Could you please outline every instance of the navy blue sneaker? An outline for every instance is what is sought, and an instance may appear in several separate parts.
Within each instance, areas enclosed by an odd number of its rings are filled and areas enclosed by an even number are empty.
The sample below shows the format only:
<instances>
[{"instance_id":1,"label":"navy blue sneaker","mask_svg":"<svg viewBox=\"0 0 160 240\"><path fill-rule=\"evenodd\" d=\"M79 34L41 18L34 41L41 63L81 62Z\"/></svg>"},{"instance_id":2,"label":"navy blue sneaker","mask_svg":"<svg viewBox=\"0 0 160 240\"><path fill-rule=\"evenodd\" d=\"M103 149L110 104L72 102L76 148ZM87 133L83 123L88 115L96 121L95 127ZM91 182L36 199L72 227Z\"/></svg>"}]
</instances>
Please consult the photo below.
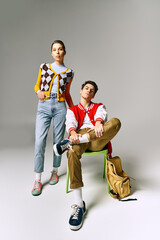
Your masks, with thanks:
<instances>
[{"instance_id":1,"label":"navy blue sneaker","mask_svg":"<svg viewBox=\"0 0 160 240\"><path fill-rule=\"evenodd\" d=\"M53 149L56 155L59 156L63 154L66 150L71 149L72 149L71 143L70 140L66 139L56 144L54 144Z\"/></svg>"},{"instance_id":2,"label":"navy blue sneaker","mask_svg":"<svg viewBox=\"0 0 160 240\"><path fill-rule=\"evenodd\" d=\"M77 205L72 205L73 210L74 209L72 214L69 220L69 225L71 230L79 230L81 227L83 223L84 215L86 214L86 210L85 203L83 200L84 207L83 205L83 208L82 208Z\"/></svg>"}]
</instances>

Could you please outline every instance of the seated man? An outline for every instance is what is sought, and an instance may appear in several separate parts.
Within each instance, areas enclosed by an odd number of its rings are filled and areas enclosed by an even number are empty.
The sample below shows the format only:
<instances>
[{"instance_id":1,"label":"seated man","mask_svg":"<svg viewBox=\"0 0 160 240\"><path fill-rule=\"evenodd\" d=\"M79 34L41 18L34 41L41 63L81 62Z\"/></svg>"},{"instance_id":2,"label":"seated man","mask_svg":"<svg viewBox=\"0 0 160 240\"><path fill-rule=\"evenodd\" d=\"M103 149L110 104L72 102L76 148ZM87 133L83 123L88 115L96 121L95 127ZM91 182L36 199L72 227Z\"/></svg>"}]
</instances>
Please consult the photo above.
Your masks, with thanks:
<instances>
[{"instance_id":1,"label":"seated man","mask_svg":"<svg viewBox=\"0 0 160 240\"><path fill-rule=\"evenodd\" d=\"M113 118L107 122L107 112L104 105L101 103L95 103L91 102L95 95L98 89L97 84L92 81L86 81L82 86L80 93L81 95L80 103L68 109L66 117L66 129L69 134L69 140L65 140L61 142L54 145L53 147L56 155L60 155L68 149L69 150L67 153L69 170L70 180L70 188L73 189L74 199L74 205L72 206L74 210L69 220L69 225L72 230L78 230L82 226L83 218L86 212L86 208L85 203L82 198L82 190L83 184L82 177L81 164L80 160L83 153L87 150L94 151L98 151L102 150L111 139L116 135L120 128L121 124L117 118Z\"/></svg>"}]
</instances>

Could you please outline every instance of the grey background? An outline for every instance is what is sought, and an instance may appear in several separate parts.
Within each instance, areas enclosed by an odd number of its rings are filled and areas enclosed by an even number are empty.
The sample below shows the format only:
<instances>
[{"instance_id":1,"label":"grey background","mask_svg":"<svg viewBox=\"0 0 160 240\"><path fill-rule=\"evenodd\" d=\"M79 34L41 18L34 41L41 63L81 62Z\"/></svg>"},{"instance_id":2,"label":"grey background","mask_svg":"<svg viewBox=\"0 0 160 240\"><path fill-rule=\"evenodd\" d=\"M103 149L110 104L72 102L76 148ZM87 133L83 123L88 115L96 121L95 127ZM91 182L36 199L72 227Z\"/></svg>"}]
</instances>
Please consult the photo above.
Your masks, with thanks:
<instances>
[{"instance_id":1,"label":"grey background","mask_svg":"<svg viewBox=\"0 0 160 240\"><path fill-rule=\"evenodd\" d=\"M84 81L90 79L97 82L99 90L95 98L96 102L103 102L108 110L109 118L118 117L122 123L122 128L113 141L113 155L120 155L123 160L124 171L138 180L134 184L135 196L140 200L135 204L122 206L107 197L102 189L104 185L100 184L91 193L89 188L84 188L85 199L93 208L81 231L76 235L77 239L85 239L88 234L94 239L101 234L106 234L106 225L110 228L111 232L107 233L113 239L119 239L118 231L122 233L124 239L149 239L158 230L159 214L159 200L160 194L159 190L160 148L160 112L159 108L160 98L160 0L45 0L21 0L7 1L1 0L0 7L0 70L1 75L0 84L0 156L1 172L0 177L2 197L1 212L2 239L34 239L38 236L40 240L45 238L47 232L50 239L53 233L57 234L55 240L63 240L64 235L71 239L75 239L74 233L68 232L66 224L70 212L66 204L67 200L72 204L72 195L65 195L65 182L66 162L65 156L60 169L61 181L55 188L56 193L53 198L51 190L47 186L39 199L33 199L30 193L34 179L33 168L35 118L37 107L37 97L34 92L34 86L37 79L40 63L53 61L50 52L50 45L56 39L62 39L66 46L67 54L65 58L65 65L71 68L76 72L71 88L71 93L74 103L78 104L80 87ZM47 144L46 161L47 177L45 171L44 178L48 179L51 166L51 155L52 151L51 134L50 130ZM107 218L108 212L110 217L118 213L123 217L119 226L119 230L115 233L114 222L115 218ZM89 166L85 161L83 170L88 169L88 174L93 173L95 168L98 172L99 167L94 168L92 173ZM57 211L56 218L52 216L51 209ZM99 183L93 180L90 185L95 186ZM102 228L97 228L97 220ZM26 234L26 225L30 229ZM12 204L9 203L12 195ZM89 174L88 181L92 178ZM60 204L56 207L57 200ZM114 236L109 234L114 232Z\"/></svg>"},{"instance_id":2,"label":"grey background","mask_svg":"<svg viewBox=\"0 0 160 240\"><path fill-rule=\"evenodd\" d=\"M79 102L79 90L81 85L85 80L90 79L97 82L100 88L94 101L101 101L105 103L109 112L109 117L117 116L121 119L123 128L122 134L126 134L126 141L129 142L131 137L140 144L150 144L158 139L159 122L160 118L159 103L160 97L159 93L160 61L160 30L159 26L160 22L160 2L155 0L116 1L96 0L77 1L73 0L45 1L35 0L31 1L21 0L16 0L12 1L1 1L0 19L1 25L1 54L0 58L1 76L0 101L0 126L3 134L2 145L10 145L13 143L12 138L14 135L14 144L28 144L35 139L32 136L34 129L35 117L37 106L37 99L33 89L37 79L39 66L42 62L52 62L52 58L50 54L50 46L53 40L58 39L62 39L66 45L67 53L64 63L75 71L75 77L71 89L71 93L75 104ZM131 136L130 131L133 131L133 135ZM26 136L24 130L27 129ZM32 129L31 133L28 129Z\"/></svg>"}]
</instances>

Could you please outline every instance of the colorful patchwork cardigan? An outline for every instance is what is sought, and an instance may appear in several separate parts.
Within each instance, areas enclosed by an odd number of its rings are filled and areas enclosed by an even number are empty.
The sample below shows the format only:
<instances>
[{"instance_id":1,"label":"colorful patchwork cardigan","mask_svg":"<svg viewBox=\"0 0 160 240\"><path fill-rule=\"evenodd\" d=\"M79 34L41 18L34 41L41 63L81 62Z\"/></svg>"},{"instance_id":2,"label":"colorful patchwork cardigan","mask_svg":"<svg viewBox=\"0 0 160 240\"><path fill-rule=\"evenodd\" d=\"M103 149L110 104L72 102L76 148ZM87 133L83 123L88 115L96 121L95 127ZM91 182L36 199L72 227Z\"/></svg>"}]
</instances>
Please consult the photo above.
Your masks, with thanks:
<instances>
[{"instance_id":1,"label":"colorful patchwork cardigan","mask_svg":"<svg viewBox=\"0 0 160 240\"><path fill-rule=\"evenodd\" d=\"M36 92L39 90L43 91L49 98L53 82L57 75L57 100L60 101L64 101L65 99L65 93L68 92L69 92L70 86L71 83L74 75L74 73L71 69L67 68L66 71L60 73L56 73L51 67L51 65L49 62L48 64L44 63L45 64L41 64L36 84L34 88L35 92Z\"/></svg>"}]
</instances>

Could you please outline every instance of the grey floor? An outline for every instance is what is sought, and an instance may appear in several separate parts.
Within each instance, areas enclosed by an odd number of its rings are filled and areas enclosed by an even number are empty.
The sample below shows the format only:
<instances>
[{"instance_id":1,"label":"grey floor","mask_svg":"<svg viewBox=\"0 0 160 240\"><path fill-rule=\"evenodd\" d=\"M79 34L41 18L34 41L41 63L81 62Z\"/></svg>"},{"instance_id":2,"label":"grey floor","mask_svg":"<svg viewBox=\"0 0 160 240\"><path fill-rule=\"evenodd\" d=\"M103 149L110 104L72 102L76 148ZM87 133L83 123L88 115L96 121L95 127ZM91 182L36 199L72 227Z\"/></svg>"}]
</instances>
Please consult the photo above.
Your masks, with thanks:
<instances>
[{"instance_id":1,"label":"grey floor","mask_svg":"<svg viewBox=\"0 0 160 240\"><path fill-rule=\"evenodd\" d=\"M136 178L136 182L132 182L132 197L136 197L139 201L131 202L120 202L110 197L107 192L107 182L102 177L103 161L103 157L100 155L92 157L86 156L82 158L83 175L85 186L83 190L83 197L86 203L88 211L82 228L77 233L70 230L68 224L68 219L71 212L71 206L73 202L72 196L72 192L65 194L66 174L66 155L63 156L61 168L59 169L60 179L58 184L51 187L48 183L51 167L52 146L50 142L47 143L46 153L45 170L42 179L44 185L42 194L36 198L31 195L34 180L33 165L33 160L34 148L33 144L18 148L14 147L0 149L0 186L0 240L33 240L52 239L56 240L71 239L85 239L90 237L92 239L133 240L146 239L144 240L152 239L159 234L160 198L159 184L160 182L160 168L158 149L155 144L150 152L145 146L137 147L136 150L134 145L126 142L127 150L121 146L123 144L118 144L118 140L113 142L115 147L114 155L120 154L122 159L123 169L131 176Z\"/></svg>"}]
</instances>

